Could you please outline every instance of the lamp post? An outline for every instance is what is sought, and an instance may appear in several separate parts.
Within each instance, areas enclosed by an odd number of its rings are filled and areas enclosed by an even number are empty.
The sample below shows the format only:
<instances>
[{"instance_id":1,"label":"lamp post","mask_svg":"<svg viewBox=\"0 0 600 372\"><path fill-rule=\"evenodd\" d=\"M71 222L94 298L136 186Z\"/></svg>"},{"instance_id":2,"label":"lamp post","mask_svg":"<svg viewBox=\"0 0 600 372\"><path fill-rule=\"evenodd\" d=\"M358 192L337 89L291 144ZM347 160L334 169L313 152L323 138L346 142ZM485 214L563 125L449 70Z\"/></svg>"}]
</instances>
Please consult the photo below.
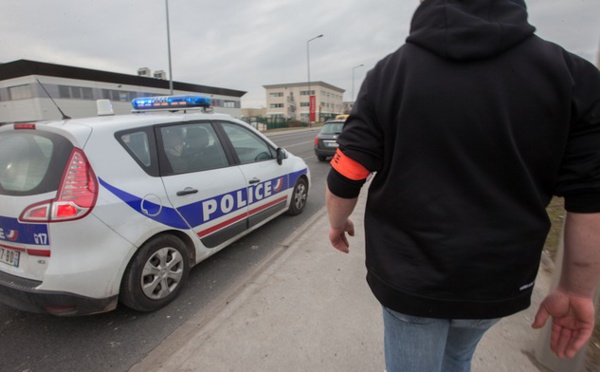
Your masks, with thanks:
<instances>
[{"instance_id":1,"label":"lamp post","mask_svg":"<svg viewBox=\"0 0 600 372\"><path fill-rule=\"evenodd\" d=\"M320 38L324 36L325 35L321 34L309 40L306 42L307 46L307 61L308 81L308 85L309 105L309 109L308 118L309 126L311 126L311 112L313 112L314 108L314 107L311 103L311 99L310 78L310 66L309 47L309 43L314 40L318 38Z\"/></svg>"},{"instance_id":2,"label":"lamp post","mask_svg":"<svg viewBox=\"0 0 600 372\"><path fill-rule=\"evenodd\" d=\"M355 69L359 68L365 65L363 63L352 68L352 99L351 99L353 104L355 99L354 90L354 73Z\"/></svg>"},{"instance_id":3,"label":"lamp post","mask_svg":"<svg viewBox=\"0 0 600 372\"><path fill-rule=\"evenodd\" d=\"M173 95L173 80L172 75L171 54L170 36L169 17L169 13L168 0L165 0L166 10L166 17L167 31L168 53L169 76L169 83L170 95Z\"/></svg>"}]
</instances>

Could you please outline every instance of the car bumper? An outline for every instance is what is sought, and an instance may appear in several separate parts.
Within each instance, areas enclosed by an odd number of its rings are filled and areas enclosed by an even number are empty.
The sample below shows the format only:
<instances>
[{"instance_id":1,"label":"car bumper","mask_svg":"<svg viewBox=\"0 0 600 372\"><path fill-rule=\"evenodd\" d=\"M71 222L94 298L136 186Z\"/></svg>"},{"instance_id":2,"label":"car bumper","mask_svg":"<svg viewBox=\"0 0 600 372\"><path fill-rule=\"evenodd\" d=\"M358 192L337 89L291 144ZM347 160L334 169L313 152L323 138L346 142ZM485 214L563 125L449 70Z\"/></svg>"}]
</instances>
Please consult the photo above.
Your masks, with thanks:
<instances>
[{"instance_id":1,"label":"car bumper","mask_svg":"<svg viewBox=\"0 0 600 372\"><path fill-rule=\"evenodd\" d=\"M0 302L23 311L39 313L46 313L61 316L85 315L97 313L105 312L115 309L118 303L118 296L98 299L86 297L70 293L54 291L45 291L36 289L43 282L26 279L2 272L0 272Z\"/></svg>"},{"instance_id":2,"label":"car bumper","mask_svg":"<svg viewBox=\"0 0 600 372\"><path fill-rule=\"evenodd\" d=\"M336 152L337 148L328 148L324 149L316 148L314 149L316 157L317 156L328 156L326 157L333 156Z\"/></svg>"}]
</instances>

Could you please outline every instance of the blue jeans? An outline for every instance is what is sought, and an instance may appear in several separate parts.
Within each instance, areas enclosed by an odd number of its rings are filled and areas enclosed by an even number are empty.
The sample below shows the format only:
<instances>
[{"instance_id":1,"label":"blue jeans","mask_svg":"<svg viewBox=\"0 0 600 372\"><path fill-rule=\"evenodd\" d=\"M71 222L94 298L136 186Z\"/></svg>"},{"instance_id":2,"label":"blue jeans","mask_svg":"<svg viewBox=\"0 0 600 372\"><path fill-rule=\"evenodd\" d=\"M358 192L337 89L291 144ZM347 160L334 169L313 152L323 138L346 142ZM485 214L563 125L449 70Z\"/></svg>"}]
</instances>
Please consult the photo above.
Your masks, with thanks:
<instances>
[{"instance_id":1,"label":"blue jeans","mask_svg":"<svg viewBox=\"0 0 600 372\"><path fill-rule=\"evenodd\" d=\"M468 372L471 368L471 360L478 343L486 331L500 319L469 320L455 319L441 319L427 318L405 315L383 307L384 331L386 372Z\"/></svg>"}]
</instances>

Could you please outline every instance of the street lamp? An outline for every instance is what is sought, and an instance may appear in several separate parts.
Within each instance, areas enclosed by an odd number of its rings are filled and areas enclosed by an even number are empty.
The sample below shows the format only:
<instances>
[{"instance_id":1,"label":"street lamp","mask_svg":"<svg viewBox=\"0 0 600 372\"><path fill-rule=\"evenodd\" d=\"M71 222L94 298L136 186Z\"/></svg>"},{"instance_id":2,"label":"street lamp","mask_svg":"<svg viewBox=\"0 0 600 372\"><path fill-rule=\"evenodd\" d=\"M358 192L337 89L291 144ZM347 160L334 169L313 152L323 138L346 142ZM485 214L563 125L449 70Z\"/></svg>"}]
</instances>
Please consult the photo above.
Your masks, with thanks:
<instances>
[{"instance_id":1,"label":"street lamp","mask_svg":"<svg viewBox=\"0 0 600 372\"><path fill-rule=\"evenodd\" d=\"M308 117L309 127L311 123L311 120L310 115L311 113L311 108L310 103L311 99L310 78L310 66L309 47L309 43L314 40L318 38L320 38L324 36L325 35L321 34L309 40L306 42L307 46L307 61L308 81L308 85L309 105L309 110Z\"/></svg>"},{"instance_id":2,"label":"street lamp","mask_svg":"<svg viewBox=\"0 0 600 372\"><path fill-rule=\"evenodd\" d=\"M170 36L169 17L169 13L168 0L165 0L166 10L166 16L167 32L168 50L168 54L169 76L169 83L170 95L173 95L173 80L172 75L171 54Z\"/></svg>"},{"instance_id":3,"label":"street lamp","mask_svg":"<svg viewBox=\"0 0 600 372\"><path fill-rule=\"evenodd\" d=\"M354 90L354 73L355 69L356 69L365 65L363 63L352 68L352 102L353 104L355 99Z\"/></svg>"}]
</instances>

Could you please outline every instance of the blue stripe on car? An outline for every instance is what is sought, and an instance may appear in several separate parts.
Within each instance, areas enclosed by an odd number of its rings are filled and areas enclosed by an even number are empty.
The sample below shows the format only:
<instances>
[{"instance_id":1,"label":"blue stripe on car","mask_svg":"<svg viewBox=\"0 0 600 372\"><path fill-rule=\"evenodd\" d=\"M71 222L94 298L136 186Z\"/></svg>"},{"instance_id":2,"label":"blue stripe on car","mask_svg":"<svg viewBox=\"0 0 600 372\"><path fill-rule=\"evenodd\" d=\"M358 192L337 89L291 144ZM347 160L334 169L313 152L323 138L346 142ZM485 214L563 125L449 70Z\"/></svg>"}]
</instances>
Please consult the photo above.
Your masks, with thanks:
<instances>
[{"instance_id":1,"label":"blue stripe on car","mask_svg":"<svg viewBox=\"0 0 600 372\"><path fill-rule=\"evenodd\" d=\"M299 177L307 173L306 167L305 169L253 185L182 206L177 209L152 203L147 200L143 200L143 206L149 214L142 211L142 198L136 196L111 185L105 181L99 178L99 183L137 212L162 224L179 229L189 229L190 224L193 228L248 207L256 203L280 193L294 186ZM161 212L155 215L153 211L157 212Z\"/></svg>"},{"instance_id":2,"label":"blue stripe on car","mask_svg":"<svg viewBox=\"0 0 600 372\"><path fill-rule=\"evenodd\" d=\"M151 213L147 214L142 211L142 198L126 192L111 185L99 177L99 183L128 205L137 212L144 215L146 217L168 226L179 229L189 229L188 225L174 208L159 205L145 200L143 201L145 209ZM154 215L151 211L157 211L160 210L160 214Z\"/></svg>"}]
</instances>

